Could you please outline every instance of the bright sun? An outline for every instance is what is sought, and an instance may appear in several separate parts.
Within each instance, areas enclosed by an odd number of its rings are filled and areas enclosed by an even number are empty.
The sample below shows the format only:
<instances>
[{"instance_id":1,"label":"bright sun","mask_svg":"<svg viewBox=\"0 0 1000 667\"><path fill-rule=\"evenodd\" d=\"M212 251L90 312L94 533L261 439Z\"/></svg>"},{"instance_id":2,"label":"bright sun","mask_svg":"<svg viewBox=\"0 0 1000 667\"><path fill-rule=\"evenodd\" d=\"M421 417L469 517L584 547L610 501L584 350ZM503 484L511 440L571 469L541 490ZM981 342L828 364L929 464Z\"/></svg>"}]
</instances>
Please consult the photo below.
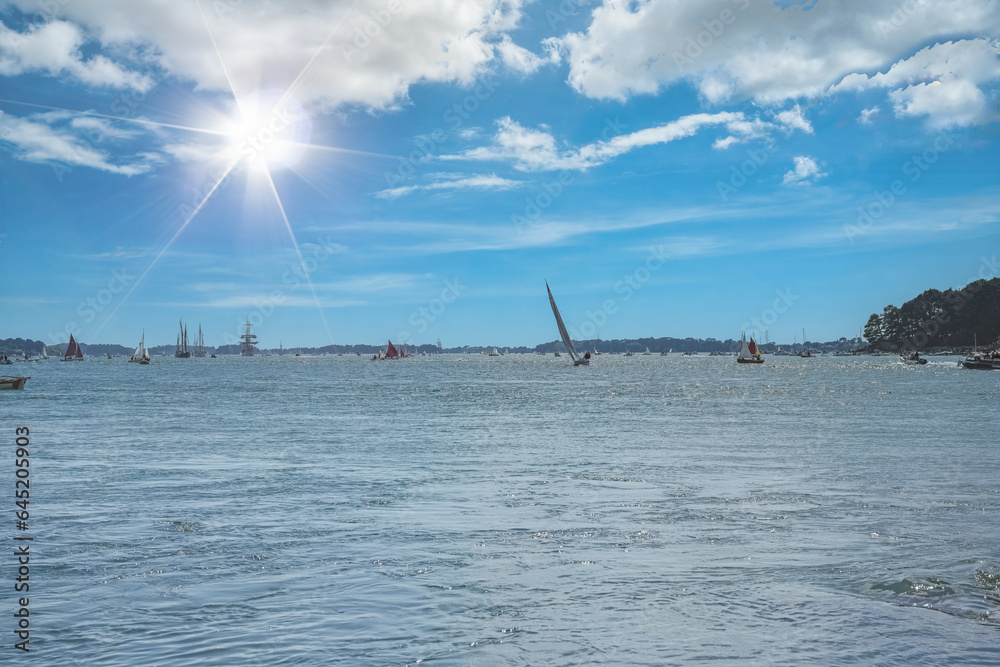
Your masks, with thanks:
<instances>
[{"instance_id":1,"label":"bright sun","mask_svg":"<svg viewBox=\"0 0 1000 667\"><path fill-rule=\"evenodd\" d=\"M298 163L307 147L310 138L312 126L310 118L295 100L274 91L264 91L246 99L241 99L240 108L241 119L231 124L226 133L230 138L230 147L236 159L255 167L284 168L293 166Z\"/></svg>"}]
</instances>

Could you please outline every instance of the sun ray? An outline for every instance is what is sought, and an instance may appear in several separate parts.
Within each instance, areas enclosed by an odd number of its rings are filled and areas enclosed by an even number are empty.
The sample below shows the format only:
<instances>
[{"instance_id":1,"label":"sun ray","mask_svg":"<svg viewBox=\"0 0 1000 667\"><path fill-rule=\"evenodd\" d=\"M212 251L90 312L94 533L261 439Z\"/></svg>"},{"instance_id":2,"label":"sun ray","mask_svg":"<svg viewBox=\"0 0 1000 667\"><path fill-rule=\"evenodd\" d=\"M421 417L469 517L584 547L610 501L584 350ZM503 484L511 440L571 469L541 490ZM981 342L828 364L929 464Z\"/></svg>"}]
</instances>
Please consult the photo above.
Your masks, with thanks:
<instances>
[{"instance_id":1,"label":"sun ray","mask_svg":"<svg viewBox=\"0 0 1000 667\"><path fill-rule=\"evenodd\" d=\"M287 98L291 94L334 35L340 28L346 19L353 11L359 0L354 0L345 12L339 21L316 50L313 55L289 86L288 88L275 106L275 108L281 108Z\"/></svg>"},{"instance_id":2,"label":"sun ray","mask_svg":"<svg viewBox=\"0 0 1000 667\"><path fill-rule=\"evenodd\" d=\"M170 239L138 278L118 302L105 319L92 335L94 339L114 316L120 308L152 269L169 249L174 242L186 228L228 176L237 164L233 162L228 167L197 206L188 216Z\"/></svg>"},{"instance_id":3,"label":"sun ray","mask_svg":"<svg viewBox=\"0 0 1000 667\"><path fill-rule=\"evenodd\" d=\"M319 314L332 345L335 342L324 314L300 249L284 208L275 186L269 170L265 164L264 172L282 217L283 221L291 239L303 272L305 276L318 310Z\"/></svg>"},{"instance_id":4,"label":"sun ray","mask_svg":"<svg viewBox=\"0 0 1000 667\"><path fill-rule=\"evenodd\" d=\"M338 147L333 147L316 144L285 140L280 143L289 145L302 147L307 149L337 153L341 153L362 156L389 159L403 159L399 156L357 150Z\"/></svg>"},{"instance_id":5,"label":"sun ray","mask_svg":"<svg viewBox=\"0 0 1000 667\"><path fill-rule=\"evenodd\" d=\"M85 116L89 116L140 124L188 131L209 134L217 136L228 136L226 133L219 131L180 125L142 119L116 116L90 111L83 111L61 107L52 106L15 100L0 98L0 103L6 103L56 111L63 111Z\"/></svg>"},{"instance_id":6,"label":"sun ray","mask_svg":"<svg viewBox=\"0 0 1000 667\"><path fill-rule=\"evenodd\" d=\"M213 47L219 60L220 64L237 106L241 114L245 117L246 113L224 60L219 49L212 30L209 24L202 7L201 1L197 0L200 14L209 36Z\"/></svg>"}]
</instances>

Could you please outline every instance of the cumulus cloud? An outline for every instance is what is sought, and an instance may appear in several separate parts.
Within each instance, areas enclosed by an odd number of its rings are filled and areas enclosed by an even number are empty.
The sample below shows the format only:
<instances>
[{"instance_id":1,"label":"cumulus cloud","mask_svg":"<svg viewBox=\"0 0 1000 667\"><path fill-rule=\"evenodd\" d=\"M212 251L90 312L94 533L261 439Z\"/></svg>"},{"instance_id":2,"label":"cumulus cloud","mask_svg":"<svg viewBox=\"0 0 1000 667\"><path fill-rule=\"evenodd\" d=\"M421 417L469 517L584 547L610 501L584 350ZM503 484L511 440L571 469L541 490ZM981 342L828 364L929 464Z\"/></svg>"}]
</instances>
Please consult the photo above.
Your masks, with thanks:
<instances>
[{"instance_id":1,"label":"cumulus cloud","mask_svg":"<svg viewBox=\"0 0 1000 667\"><path fill-rule=\"evenodd\" d=\"M509 67L528 73L537 69L540 59L505 36L521 19L521 0L449 0L388 3L383 0L303 0L292 3L277 3L266 0L202 3L180 12L174 3L145 3L140 11L118 0L89 0L85 2L51 3L56 24L72 29L70 22L82 26L107 49L134 50L141 47L143 56L174 77L193 82L198 89L229 92L231 80L238 96L262 89L285 90L295 82L293 96L305 105L333 108L348 103L374 108L390 108L405 100L410 86L421 81L470 85L498 57ZM38 0L15 0L14 4L27 13L38 12Z\"/></svg>"},{"instance_id":2,"label":"cumulus cloud","mask_svg":"<svg viewBox=\"0 0 1000 667\"><path fill-rule=\"evenodd\" d=\"M79 48L87 41L78 27L65 21L55 21L45 24L32 26L22 33L12 30L0 21L0 75L13 76L25 73L42 72L51 76L62 76L67 75L88 86L128 89L145 92L152 88L153 80L148 76L129 70L99 54L85 60Z\"/></svg>"},{"instance_id":3,"label":"cumulus cloud","mask_svg":"<svg viewBox=\"0 0 1000 667\"><path fill-rule=\"evenodd\" d=\"M794 169L785 173L783 180L783 185L810 185L820 178L827 175L820 172L819 166L813 158L808 156L797 156L793 158L794 165Z\"/></svg>"},{"instance_id":4,"label":"cumulus cloud","mask_svg":"<svg viewBox=\"0 0 1000 667\"><path fill-rule=\"evenodd\" d=\"M428 184L404 186L383 190L376 193L376 197L383 199L394 199L398 197L420 191L492 190L510 190L521 186L522 182L499 177L495 174L477 175L465 177L442 180Z\"/></svg>"},{"instance_id":5,"label":"cumulus cloud","mask_svg":"<svg viewBox=\"0 0 1000 667\"><path fill-rule=\"evenodd\" d=\"M1000 43L982 39L974 39L938 44L922 49L911 57L894 63L888 70L870 76L863 74L851 74L831 88L832 92L862 91L874 88L890 88L889 97L893 104L894 113L899 117L910 116L926 117L931 127L965 126L980 122L987 116L989 102L979 87L1000 77Z\"/></svg>"},{"instance_id":6,"label":"cumulus cloud","mask_svg":"<svg viewBox=\"0 0 1000 667\"><path fill-rule=\"evenodd\" d=\"M775 115L776 122L788 133L797 130L807 134L813 134L814 130L811 124L805 117L800 105L796 104L793 108L780 112Z\"/></svg>"},{"instance_id":7,"label":"cumulus cloud","mask_svg":"<svg viewBox=\"0 0 1000 667\"><path fill-rule=\"evenodd\" d=\"M631 3L606 1L593 11L587 30L567 34L558 40L558 51L569 65L569 85L591 98L622 100L637 94L652 94L681 81L691 83L709 105L750 99L765 105L876 86L897 88L921 82L904 80L930 75L932 70L946 88L933 91L917 88L893 103L898 115L924 113L967 123L978 100L969 87L980 87L996 79L996 43L988 41L1000 31L1000 4L991 0L946 0L900 3L889 0L846 0L836 3L759 3L746 0L649 0ZM915 54L886 74L869 77L866 73L886 68L902 54ZM945 101L946 107L937 115L930 108L932 101ZM961 42L936 44L957 34L970 36Z\"/></svg>"}]
</instances>

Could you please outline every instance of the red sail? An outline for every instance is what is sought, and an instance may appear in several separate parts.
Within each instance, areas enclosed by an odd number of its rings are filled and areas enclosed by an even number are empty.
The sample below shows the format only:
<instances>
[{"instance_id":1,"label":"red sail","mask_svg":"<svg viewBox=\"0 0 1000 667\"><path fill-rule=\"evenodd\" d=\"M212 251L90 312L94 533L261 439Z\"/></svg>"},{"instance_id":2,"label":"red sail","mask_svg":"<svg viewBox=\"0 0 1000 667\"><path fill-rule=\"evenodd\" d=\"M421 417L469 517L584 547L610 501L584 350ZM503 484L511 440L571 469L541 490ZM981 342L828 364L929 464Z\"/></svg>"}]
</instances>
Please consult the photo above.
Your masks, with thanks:
<instances>
[{"instance_id":1,"label":"red sail","mask_svg":"<svg viewBox=\"0 0 1000 667\"><path fill-rule=\"evenodd\" d=\"M80 349L74 338L71 333L69 343L66 350L64 355L64 359L70 359L76 356L82 356Z\"/></svg>"},{"instance_id":2,"label":"red sail","mask_svg":"<svg viewBox=\"0 0 1000 667\"><path fill-rule=\"evenodd\" d=\"M397 358L400 356L397 350L389 340L387 350L384 358L388 359L393 358Z\"/></svg>"},{"instance_id":3,"label":"red sail","mask_svg":"<svg viewBox=\"0 0 1000 667\"><path fill-rule=\"evenodd\" d=\"M751 336L751 338L748 347L750 353L754 355L758 354L759 353L756 345L755 342Z\"/></svg>"}]
</instances>

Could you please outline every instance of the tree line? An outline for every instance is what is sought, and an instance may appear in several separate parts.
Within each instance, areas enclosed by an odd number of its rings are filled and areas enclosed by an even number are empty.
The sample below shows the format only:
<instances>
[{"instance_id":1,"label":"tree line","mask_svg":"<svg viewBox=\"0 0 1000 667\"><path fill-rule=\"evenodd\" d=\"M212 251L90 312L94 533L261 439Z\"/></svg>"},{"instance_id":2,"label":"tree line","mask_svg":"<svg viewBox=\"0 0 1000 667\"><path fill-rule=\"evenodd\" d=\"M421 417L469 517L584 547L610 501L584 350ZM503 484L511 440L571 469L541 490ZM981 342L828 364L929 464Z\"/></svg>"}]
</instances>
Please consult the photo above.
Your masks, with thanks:
<instances>
[{"instance_id":1,"label":"tree line","mask_svg":"<svg viewBox=\"0 0 1000 667\"><path fill-rule=\"evenodd\" d=\"M881 314L873 313L864 328L864 337L875 347L919 350L936 347L970 347L976 342L981 348L1000 343L1000 278L975 280L959 290L944 290L930 289L898 307L891 305L886 306Z\"/></svg>"}]
</instances>

